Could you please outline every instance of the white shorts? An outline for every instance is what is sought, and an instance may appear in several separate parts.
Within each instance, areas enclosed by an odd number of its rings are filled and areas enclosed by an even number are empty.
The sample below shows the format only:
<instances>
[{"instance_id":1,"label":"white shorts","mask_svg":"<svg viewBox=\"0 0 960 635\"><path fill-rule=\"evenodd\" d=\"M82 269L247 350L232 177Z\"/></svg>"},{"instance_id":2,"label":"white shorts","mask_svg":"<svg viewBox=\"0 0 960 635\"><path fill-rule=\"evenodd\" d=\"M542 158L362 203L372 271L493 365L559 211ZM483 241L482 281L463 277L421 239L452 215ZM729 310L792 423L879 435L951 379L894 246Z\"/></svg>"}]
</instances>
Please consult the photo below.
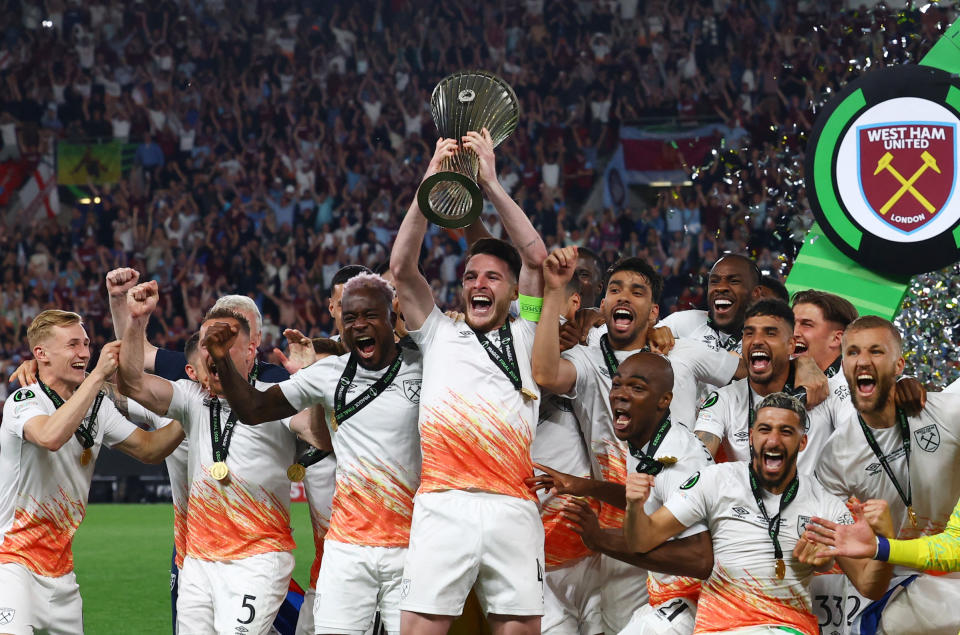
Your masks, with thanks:
<instances>
[{"instance_id":1,"label":"white shorts","mask_svg":"<svg viewBox=\"0 0 960 635\"><path fill-rule=\"evenodd\" d=\"M637 610L648 603L649 598L646 584L647 574L645 570L602 554L601 559L601 608L605 633L618 633L625 628Z\"/></svg>"},{"instance_id":2,"label":"white shorts","mask_svg":"<svg viewBox=\"0 0 960 635\"><path fill-rule=\"evenodd\" d=\"M600 591L601 585L600 554L593 554L568 566L547 570L544 576L544 614L541 624L541 632L545 635L596 635L603 632L602 618L600 612Z\"/></svg>"},{"instance_id":3,"label":"white shorts","mask_svg":"<svg viewBox=\"0 0 960 635\"><path fill-rule=\"evenodd\" d=\"M960 578L954 577L924 575L922 574L891 599L883 609L877 634L882 635L956 635L960 628Z\"/></svg>"},{"instance_id":4,"label":"white shorts","mask_svg":"<svg viewBox=\"0 0 960 635\"><path fill-rule=\"evenodd\" d=\"M618 635L691 635L695 627L697 603L685 598L676 598L665 602L658 607L654 607L648 604L636 611L627 626Z\"/></svg>"},{"instance_id":5,"label":"white shorts","mask_svg":"<svg viewBox=\"0 0 960 635\"><path fill-rule=\"evenodd\" d=\"M295 635L315 635L313 610L316 594L315 588L311 587L305 590L304 595L303 602L299 610L298 619L295 631Z\"/></svg>"},{"instance_id":6,"label":"white shorts","mask_svg":"<svg viewBox=\"0 0 960 635\"><path fill-rule=\"evenodd\" d=\"M791 627L771 626L764 625L760 626L752 626L723 631L716 631L712 633L725 633L733 635L794 635L801 632L796 629Z\"/></svg>"},{"instance_id":7,"label":"white shorts","mask_svg":"<svg viewBox=\"0 0 960 635\"><path fill-rule=\"evenodd\" d=\"M508 616L537 616L543 614L543 567L544 531L537 506L533 501L485 492L451 490L416 495L410 541L401 586L400 610L435 615L456 616L461 614L468 592L476 584L477 596L484 613Z\"/></svg>"},{"instance_id":8,"label":"white shorts","mask_svg":"<svg viewBox=\"0 0 960 635\"><path fill-rule=\"evenodd\" d=\"M82 602L74 571L56 578L36 574L20 564L4 563L0 565L0 633L15 635L33 635L34 631L44 629L52 635L83 633Z\"/></svg>"},{"instance_id":9,"label":"white shorts","mask_svg":"<svg viewBox=\"0 0 960 635\"><path fill-rule=\"evenodd\" d=\"M177 603L177 635L222 634L253 635L269 633L273 622L289 588L289 582L295 563L293 555L288 552L271 552L233 561L219 562L186 557L180 573L179 592Z\"/></svg>"},{"instance_id":10,"label":"white shorts","mask_svg":"<svg viewBox=\"0 0 960 635\"><path fill-rule=\"evenodd\" d=\"M328 540L324 541L324 555L317 583L314 611L314 625L317 632L353 635L363 635L373 624L376 612L380 611L383 625L389 633L398 633L400 629L400 586L407 549L399 547L380 547L356 545Z\"/></svg>"}]
</instances>

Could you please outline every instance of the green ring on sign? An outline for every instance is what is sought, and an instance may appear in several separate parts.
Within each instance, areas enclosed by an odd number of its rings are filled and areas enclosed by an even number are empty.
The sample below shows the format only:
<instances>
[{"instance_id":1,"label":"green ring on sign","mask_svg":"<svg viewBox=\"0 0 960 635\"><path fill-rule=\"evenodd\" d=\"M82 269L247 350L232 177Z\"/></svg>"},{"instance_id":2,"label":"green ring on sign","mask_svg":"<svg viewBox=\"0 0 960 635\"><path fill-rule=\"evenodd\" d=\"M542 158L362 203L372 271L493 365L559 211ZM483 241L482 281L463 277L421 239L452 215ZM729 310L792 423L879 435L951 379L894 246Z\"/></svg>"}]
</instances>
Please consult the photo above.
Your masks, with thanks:
<instances>
[{"instance_id":1,"label":"green ring on sign","mask_svg":"<svg viewBox=\"0 0 960 635\"><path fill-rule=\"evenodd\" d=\"M946 72L929 66L898 66L875 70L850 83L821 113L816 122L809 142L805 161L806 187L811 208L824 233L839 250L868 269L890 275L911 275L941 268L960 260L960 215L933 235L919 240L895 240L875 233L861 222L846 206L840 192L840 169L850 167L839 165L840 147L851 132L850 128L862 115L889 100L900 98L914 98L930 102L944 109L960 122L960 81ZM960 206L958 151L960 140L955 132L953 140L954 191L948 201L935 211L930 210L928 222L937 222L935 214L956 214L956 206ZM959 131L960 127L956 122L943 122ZM901 119L910 120L914 113L905 112ZM863 209L858 209L861 218L865 218ZM862 165L855 165L854 170L861 171ZM925 123L921 111L919 123ZM891 126L904 121L890 121ZM910 232L922 230L922 226Z\"/></svg>"}]
</instances>

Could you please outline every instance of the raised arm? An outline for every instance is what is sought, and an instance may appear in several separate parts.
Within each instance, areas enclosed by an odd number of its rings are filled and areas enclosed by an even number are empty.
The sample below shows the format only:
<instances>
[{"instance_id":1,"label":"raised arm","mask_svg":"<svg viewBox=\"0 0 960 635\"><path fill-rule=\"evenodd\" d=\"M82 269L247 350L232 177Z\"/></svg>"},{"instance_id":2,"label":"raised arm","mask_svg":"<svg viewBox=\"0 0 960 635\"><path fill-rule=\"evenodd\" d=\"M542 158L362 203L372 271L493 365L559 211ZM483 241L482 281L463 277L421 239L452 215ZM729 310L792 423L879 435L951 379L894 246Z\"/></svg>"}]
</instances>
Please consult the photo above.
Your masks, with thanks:
<instances>
[{"instance_id":1,"label":"raised arm","mask_svg":"<svg viewBox=\"0 0 960 635\"><path fill-rule=\"evenodd\" d=\"M130 318L124 336L124 344L120 350L118 380L118 387L121 393L133 399L148 409L160 415L166 415L173 397L173 388L171 382L158 376L146 373L144 369L144 348L146 340L146 327L150 317L157 305L158 297L158 286L155 280L132 287L127 293L127 309Z\"/></svg>"},{"instance_id":2,"label":"raised arm","mask_svg":"<svg viewBox=\"0 0 960 635\"><path fill-rule=\"evenodd\" d=\"M415 196L401 224L391 252L390 269L397 283L399 305L408 329L415 330L420 328L435 306L433 295L428 282L419 271L418 266L420 251L427 228L427 221L421 212ZM435 151L424 176L424 179L439 171L442 160L451 156L457 151L457 140L440 138L437 142Z\"/></svg>"},{"instance_id":3,"label":"raised arm","mask_svg":"<svg viewBox=\"0 0 960 635\"><path fill-rule=\"evenodd\" d=\"M253 425L294 416L297 412L289 403L278 385L271 386L265 391L261 391L253 386L240 374L228 352L238 334L238 327L224 322L215 322L209 326L200 344L210 355L217 367L218 376L224 394L241 423Z\"/></svg>"},{"instance_id":4,"label":"raised arm","mask_svg":"<svg viewBox=\"0 0 960 635\"><path fill-rule=\"evenodd\" d=\"M501 185L496 174L493 144L489 131L484 127L481 132L470 131L463 139L463 147L475 151L479 159L479 183L485 194L497 210L504 227L511 241L521 254L522 266L519 282L519 294L539 297L542 292L543 284L541 273L541 266L547 254L543 240L527 216Z\"/></svg>"},{"instance_id":5,"label":"raised arm","mask_svg":"<svg viewBox=\"0 0 960 635\"><path fill-rule=\"evenodd\" d=\"M109 307L115 335L118 339L122 339L125 335L130 318L126 302L127 291L138 283L140 273L131 268L119 268L109 271L105 277L109 301ZM157 347L149 343L144 334L144 369L150 372L154 372L157 351Z\"/></svg>"},{"instance_id":6,"label":"raised arm","mask_svg":"<svg viewBox=\"0 0 960 635\"><path fill-rule=\"evenodd\" d=\"M24 438L29 442L52 451L59 450L74 434L107 378L116 370L120 348L120 341L115 341L104 346L96 367L84 380L70 398L51 415L36 416L25 422L23 430Z\"/></svg>"},{"instance_id":7,"label":"raised arm","mask_svg":"<svg viewBox=\"0 0 960 635\"><path fill-rule=\"evenodd\" d=\"M577 247L567 247L555 251L544 261L542 277L544 281L543 302L540 319L535 332L532 360L532 376L539 386L555 394L567 394L574 388L577 378L577 371L572 362L560 356L559 320L566 301L564 288L574 275L577 259Z\"/></svg>"}]
</instances>

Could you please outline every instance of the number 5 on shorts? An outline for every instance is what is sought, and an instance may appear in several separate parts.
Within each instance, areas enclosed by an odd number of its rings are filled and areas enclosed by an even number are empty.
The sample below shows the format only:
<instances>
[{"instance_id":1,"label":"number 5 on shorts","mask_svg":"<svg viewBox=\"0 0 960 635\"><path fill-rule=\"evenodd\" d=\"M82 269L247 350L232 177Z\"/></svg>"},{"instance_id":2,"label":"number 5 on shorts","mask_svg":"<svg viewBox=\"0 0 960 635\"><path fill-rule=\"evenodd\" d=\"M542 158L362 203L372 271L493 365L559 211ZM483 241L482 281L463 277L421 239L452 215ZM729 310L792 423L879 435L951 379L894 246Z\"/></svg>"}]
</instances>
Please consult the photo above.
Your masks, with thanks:
<instances>
[{"instance_id":1,"label":"number 5 on shorts","mask_svg":"<svg viewBox=\"0 0 960 635\"><path fill-rule=\"evenodd\" d=\"M249 595L244 595L242 602L242 607L249 610L249 614L246 620L236 619L241 624L250 624L254 620L255 616L255 607L249 602L255 601L257 596Z\"/></svg>"}]
</instances>

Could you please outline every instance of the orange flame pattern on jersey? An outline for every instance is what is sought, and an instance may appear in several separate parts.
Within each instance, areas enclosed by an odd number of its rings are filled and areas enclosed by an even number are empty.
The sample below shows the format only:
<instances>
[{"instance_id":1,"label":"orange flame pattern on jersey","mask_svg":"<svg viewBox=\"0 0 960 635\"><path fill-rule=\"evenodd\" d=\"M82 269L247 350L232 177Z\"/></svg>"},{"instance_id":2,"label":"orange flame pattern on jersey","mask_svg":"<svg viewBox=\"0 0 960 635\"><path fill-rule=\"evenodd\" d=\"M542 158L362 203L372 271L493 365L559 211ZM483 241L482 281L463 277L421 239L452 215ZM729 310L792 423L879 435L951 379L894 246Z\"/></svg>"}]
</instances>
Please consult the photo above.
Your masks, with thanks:
<instances>
[{"instance_id":1,"label":"orange flame pattern on jersey","mask_svg":"<svg viewBox=\"0 0 960 635\"><path fill-rule=\"evenodd\" d=\"M441 406L432 408L421 407L421 443L423 458L420 492L475 489L535 501L535 497L529 490L522 479L533 475L530 447L532 440L531 426L521 420L516 427L505 422L518 419L517 412L508 412L485 400L470 404L459 395L449 392L447 400Z\"/></svg>"},{"instance_id":2,"label":"orange flame pattern on jersey","mask_svg":"<svg viewBox=\"0 0 960 635\"><path fill-rule=\"evenodd\" d=\"M180 506L173 504L174 518L174 545L176 554L175 561L178 568L182 568L187 546L186 544L187 528L187 515L185 510Z\"/></svg>"},{"instance_id":3,"label":"orange flame pattern on jersey","mask_svg":"<svg viewBox=\"0 0 960 635\"><path fill-rule=\"evenodd\" d=\"M324 542L329 526L329 518L318 512L311 505L310 508L311 521L315 551L315 557L310 572L310 588L316 588L316 584L323 557L324 549Z\"/></svg>"},{"instance_id":4,"label":"orange flame pattern on jersey","mask_svg":"<svg viewBox=\"0 0 960 635\"><path fill-rule=\"evenodd\" d=\"M0 563L17 563L39 575L57 577L70 573L73 569L72 540L85 515L85 502L71 499L61 487L58 494L44 502L31 498L27 504L16 509L11 527L5 534L0 545Z\"/></svg>"},{"instance_id":5,"label":"orange flame pattern on jersey","mask_svg":"<svg viewBox=\"0 0 960 635\"><path fill-rule=\"evenodd\" d=\"M663 576L658 577L651 572L647 579L647 587L649 598L649 603L653 606L658 606L679 597L685 598L697 603L701 590L701 580L689 577Z\"/></svg>"},{"instance_id":6,"label":"orange flame pattern on jersey","mask_svg":"<svg viewBox=\"0 0 960 635\"><path fill-rule=\"evenodd\" d=\"M587 556L592 553L583 543L580 537L573 529L572 523L560 515L561 510L565 501L575 499L573 495L554 496L543 505L541 514L545 537L544 546L545 564L548 569L561 567ZM600 506L598 502L592 499L587 499L595 513L599 512Z\"/></svg>"},{"instance_id":7,"label":"orange flame pattern on jersey","mask_svg":"<svg viewBox=\"0 0 960 635\"><path fill-rule=\"evenodd\" d=\"M409 542L415 491L380 463L361 458L358 462L344 469L338 468L328 536L331 540L358 545L389 547L406 547Z\"/></svg>"},{"instance_id":8,"label":"orange flame pattern on jersey","mask_svg":"<svg viewBox=\"0 0 960 635\"><path fill-rule=\"evenodd\" d=\"M625 484L627 475L626 460L626 448L618 441L604 439L593 442L593 452L601 470L601 476L603 480L621 484ZM625 511L603 502L599 515L599 522L602 529L619 529L624 525Z\"/></svg>"},{"instance_id":9,"label":"orange flame pattern on jersey","mask_svg":"<svg viewBox=\"0 0 960 635\"><path fill-rule=\"evenodd\" d=\"M289 525L289 513L285 506L274 494L258 486L261 496L254 496L249 490L253 488L236 476L230 475L229 480L222 484L210 478L194 481L191 488L187 512L188 521L187 546L187 555L203 560L222 561L236 560L263 553L289 551L296 548Z\"/></svg>"},{"instance_id":10,"label":"orange flame pattern on jersey","mask_svg":"<svg viewBox=\"0 0 960 635\"><path fill-rule=\"evenodd\" d=\"M742 575L737 576L720 565L715 565L712 576L703 584L697 612L695 633L706 633L731 630L737 628L774 624L793 627L807 635L819 635L818 619L809 611L808 596L791 593L790 597L775 597L766 592L770 582Z\"/></svg>"}]
</instances>

